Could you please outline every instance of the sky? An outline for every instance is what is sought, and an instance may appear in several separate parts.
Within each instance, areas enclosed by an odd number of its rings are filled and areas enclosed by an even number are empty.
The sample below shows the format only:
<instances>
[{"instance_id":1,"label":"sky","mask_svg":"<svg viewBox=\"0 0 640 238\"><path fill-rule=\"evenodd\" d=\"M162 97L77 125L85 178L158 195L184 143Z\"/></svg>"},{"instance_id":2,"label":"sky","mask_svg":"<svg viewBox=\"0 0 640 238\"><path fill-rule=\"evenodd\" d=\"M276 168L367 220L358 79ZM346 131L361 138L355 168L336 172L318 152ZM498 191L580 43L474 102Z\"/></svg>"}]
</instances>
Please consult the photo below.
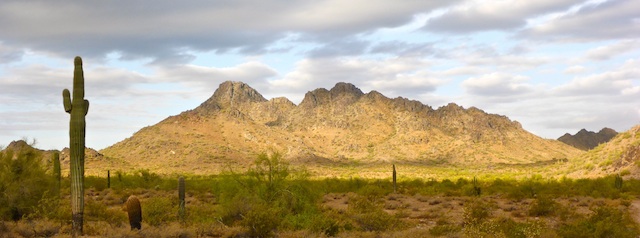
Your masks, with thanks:
<instances>
[{"instance_id":1,"label":"sky","mask_svg":"<svg viewBox=\"0 0 640 238\"><path fill-rule=\"evenodd\" d=\"M555 139L567 132L574 133L583 128L596 132L605 126L623 132L640 123L640 1L622 0L541 0L531 1L469 0L258 0L176 1L172 0L134 1L128 0L96 1L2 0L0 7L0 147L20 138L35 141L37 147L44 149L61 149L68 146L69 115L64 112L61 91L66 88L72 89L73 58L80 55L84 61L85 96L91 104L87 117L87 147L102 149L125 139L140 129L157 123L165 118L196 107L211 96L221 82L232 80L245 82L268 98L285 96L298 105L306 92L319 88L331 88L338 82L352 83L365 92L376 90L390 98L401 97L417 100L436 109L451 102L467 108L476 107L490 113L503 115L521 123L524 129L544 138Z\"/></svg>"}]
</instances>

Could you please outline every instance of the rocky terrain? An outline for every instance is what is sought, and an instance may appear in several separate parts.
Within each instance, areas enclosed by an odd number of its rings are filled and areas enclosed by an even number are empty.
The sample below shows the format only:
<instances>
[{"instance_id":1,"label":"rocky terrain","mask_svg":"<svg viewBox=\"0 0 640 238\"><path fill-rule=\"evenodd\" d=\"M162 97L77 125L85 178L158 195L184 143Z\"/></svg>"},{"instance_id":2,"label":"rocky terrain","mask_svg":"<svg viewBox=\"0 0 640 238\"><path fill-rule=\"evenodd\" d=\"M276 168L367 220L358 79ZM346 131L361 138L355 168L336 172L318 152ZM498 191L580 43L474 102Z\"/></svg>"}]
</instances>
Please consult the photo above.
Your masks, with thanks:
<instances>
[{"instance_id":1,"label":"rocky terrain","mask_svg":"<svg viewBox=\"0 0 640 238\"><path fill-rule=\"evenodd\" d=\"M569 174L594 177L612 174L620 174L637 178L640 178L640 124L627 131L618 134L608 142L601 144L585 153L580 155L573 159L573 165L566 168Z\"/></svg>"},{"instance_id":2,"label":"rocky terrain","mask_svg":"<svg viewBox=\"0 0 640 238\"><path fill-rule=\"evenodd\" d=\"M587 151L596 147L600 144L607 142L618 134L615 130L606 127L597 132L597 133L583 129L578 132L574 135L567 133L557 139L560 141L567 144L579 149Z\"/></svg>"},{"instance_id":3,"label":"rocky terrain","mask_svg":"<svg viewBox=\"0 0 640 238\"><path fill-rule=\"evenodd\" d=\"M484 166L494 164L525 164L556 159L566 159L578 155L580 151L556 140L545 140L524 130L519 123L504 116L487 113L475 107L466 109L453 103L436 109L417 101L400 97L391 99L375 91L365 93L352 84L339 83L329 90L322 88L307 92L299 106L284 98L275 98L268 100L248 85L240 82L223 82L209 99L196 108L168 118L152 126L146 127L137 132L133 136L100 151L124 170L144 168L163 173L186 171L197 173L215 172L225 168L245 168L252 163L258 153L280 151L289 162L310 166L325 165L396 163L435 165Z\"/></svg>"}]
</instances>

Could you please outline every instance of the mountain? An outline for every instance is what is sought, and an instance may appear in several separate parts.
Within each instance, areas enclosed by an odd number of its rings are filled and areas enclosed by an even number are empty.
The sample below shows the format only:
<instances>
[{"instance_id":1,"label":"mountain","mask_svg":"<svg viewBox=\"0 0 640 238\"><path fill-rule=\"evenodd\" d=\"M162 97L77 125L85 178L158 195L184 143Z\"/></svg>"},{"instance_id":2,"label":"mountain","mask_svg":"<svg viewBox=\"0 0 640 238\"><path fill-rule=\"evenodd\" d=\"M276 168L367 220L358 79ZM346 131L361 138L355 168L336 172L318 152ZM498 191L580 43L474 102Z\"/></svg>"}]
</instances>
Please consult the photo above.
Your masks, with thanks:
<instances>
[{"instance_id":1,"label":"mountain","mask_svg":"<svg viewBox=\"0 0 640 238\"><path fill-rule=\"evenodd\" d=\"M574 168L566 172L570 175L578 175L582 176L587 175L593 177L619 173L633 177L640 178L640 124L629 130L618 134L608 142L601 144L593 149L573 159Z\"/></svg>"},{"instance_id":2,"label":"mountain","mask_svg":"<svg viewBox=\"0 0 640 238\"><path fill-rule=\"evenodd\" d=\"M62 174L66 176L69 172L70 160L69 148L65 148L61 151L53 150L42 150L37 148L23 140L12 141L12 142L2 150L0 152L11 151L14 153L14 160L17 155L16 152L24 150L32 150L37 153L41 160L43 166L52 166L53 152L60 152L60 159ZM91 148L85 148L85 162L91 167L100 168L118 167L124 164L119 160L111 158L109 159L105 158L101 153ZM89 168L90 172L95 170L93 168ZM95 173L87 173L91 175L95 175Z\"/></svg>"},{"instance_id":3,"label":"mountain","mask_svg":"<svg viewBox=\"0 0 640 238\"><path fill-rule=\"evenodd\" d=\"M225 168L246 169L260 152L279 151L291 162L311 166L320 165L369 164L373 163L452 164L463 166L484 166L496 163L507 164L518 164L568 158L580 154L578 150L554 140L545 140L524 130L519 123L501 115L489 114L475 107L466 109L453 103L436 109L417 101L400 97L391 99L375 91L364 93L354 85L347 83L339 83L329 90L322 88L307 92L299 106L282 97L268 100L247 84L240 82L223 82L210 98L194 109L169 117L154 125L143 128L130 137L100 151L108 158L124 163L122 169L146 169L161 173L188 172L199 174L217 172Z\"/></svg>"},{"instance_id":4,"label":"mountain","mask_svg":"<svg viewBox=\"0 0 640 238\"><path fill-rule=\"evenodd\" d=\"M597 133L583 129L574 135L567 133L562 136L557 139L564 143L579 149L587 151L594 148L600 144L607 142L618 134L615 130L606 127L597 132Z\"/></svg>"}]
</instances>

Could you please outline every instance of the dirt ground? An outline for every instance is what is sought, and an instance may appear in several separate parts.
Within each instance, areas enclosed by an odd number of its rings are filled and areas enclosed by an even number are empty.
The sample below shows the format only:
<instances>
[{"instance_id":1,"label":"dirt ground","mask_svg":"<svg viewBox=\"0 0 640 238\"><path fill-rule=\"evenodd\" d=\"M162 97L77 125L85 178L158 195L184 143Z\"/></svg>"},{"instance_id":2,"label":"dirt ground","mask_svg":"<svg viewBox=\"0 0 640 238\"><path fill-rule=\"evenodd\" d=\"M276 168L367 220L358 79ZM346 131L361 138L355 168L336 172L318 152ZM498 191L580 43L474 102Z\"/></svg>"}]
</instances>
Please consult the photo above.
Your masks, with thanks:
<instances>
[{"instance_id":1,"label":"dirt ground","mask_svg":"<svg viewBox=\"0 0 640 238\"><path fill-rule=\"evenodd\" d=\"M387 213L395 215L410 224L415 224L415 228L428 229L433 228L440 219L445 219L451 224L463 224L465 205L475 199L479 199L491 209L491 217L500 218L498 217L510 218L517 222L523 222L540 219L545 219L546 224L553 226L558 222L555 216L540 217L530 216L529 211L535 199L508 199L497 196L469 197L458 197L432 196L391 194L380 199L379 202ZM554 201L575 214L588 215L592 213L591 208L599 206L612 206L628 210L635 221L640 224L640 200L627 201L629 200L583 197L570 197L566 198L555 198ZM352 193L340 194L331 193L324 196L322 204L325 209L330 209L345 213L349 207L349 199L356 195Z\"/></svg>"}]
</instances>

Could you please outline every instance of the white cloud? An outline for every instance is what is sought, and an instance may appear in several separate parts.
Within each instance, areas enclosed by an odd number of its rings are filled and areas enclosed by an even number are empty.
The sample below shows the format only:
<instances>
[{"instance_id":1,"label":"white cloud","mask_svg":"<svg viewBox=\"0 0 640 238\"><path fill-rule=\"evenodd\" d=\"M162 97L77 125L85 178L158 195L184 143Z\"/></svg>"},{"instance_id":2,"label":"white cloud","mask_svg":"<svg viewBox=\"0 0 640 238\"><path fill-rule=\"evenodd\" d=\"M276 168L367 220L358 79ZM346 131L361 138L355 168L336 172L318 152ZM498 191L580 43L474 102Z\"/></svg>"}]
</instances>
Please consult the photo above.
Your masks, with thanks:
<instances>
[{"instance_id":1,"label":"white cloud","mask_svg":"<svg viewBox=\"0 0 640 238\"><path fill-rule=\"evenodd\" d=\"M569 74L581 74L586 72L587 70L587 68L581 65L576 65L569 67L564 70L564 73Z\"/></svg>"},{"instance_id":2,"label":"white cloud","mask_svg":"<svg viewBox=\"0 0 640 238\"><path fill-rule=\"evenodd\" d=\"M618 55L632 51L640 46L640 41L636 40L622 40L610 45L600 46L594 49L590 50L586 53L587 58L594 60L602 61L604 60L608 60Z\"/></svg>"},{"instance_id":3,"label":"white cloud","mask_svg":"<svg viewBox=\"0 0 640 238\"><path fill-rule=\"evenodd\" d=\"M505 98L509 97L518 96L529 93L533 91L533 86L526 82L530 80L524 76L500 73L494 72L496 73L486 74L479 77L473 77L463 81L461 85L469 94L482 96L485 97L501 97Z\"/></svg>"},{"instance_id":4,"label":"white cloud","mask_svg":"<svg viewBox=\"0 0 640 238\"><path fill-rule=\"evenodd\" d=\"M281 79L271 80L272 90L290 95L299 94L294 98L289 98L296 103L302 99L301 91L310 91L317 88L330 88L338 82L348 82L360 87L363 91L376 90L390 97L394 96L415 97L420 94L434 91L437 86L442 84L443 80L427 70L429 63L419 59L409 57L405 58L401 57L378 60L346 57L328 59L324 58L303 60L297 63L297 67Z\"/></svg>"},{"instance_id":5,"label":"white cloud","mask_svg":"<svg viewBox=\"0 0 640 238\"><path fill-rule=\"evenodd\" d=\"M594 74L582 77L578 77L566 84L558 87L554 89L556 94L565 96L584 95L606 95L617 96L621 95L624 90L635 87L632 81L640 79L640 60L628 60L620 67L614 70L598 74Z\"/></svg>"}]
</instances>

